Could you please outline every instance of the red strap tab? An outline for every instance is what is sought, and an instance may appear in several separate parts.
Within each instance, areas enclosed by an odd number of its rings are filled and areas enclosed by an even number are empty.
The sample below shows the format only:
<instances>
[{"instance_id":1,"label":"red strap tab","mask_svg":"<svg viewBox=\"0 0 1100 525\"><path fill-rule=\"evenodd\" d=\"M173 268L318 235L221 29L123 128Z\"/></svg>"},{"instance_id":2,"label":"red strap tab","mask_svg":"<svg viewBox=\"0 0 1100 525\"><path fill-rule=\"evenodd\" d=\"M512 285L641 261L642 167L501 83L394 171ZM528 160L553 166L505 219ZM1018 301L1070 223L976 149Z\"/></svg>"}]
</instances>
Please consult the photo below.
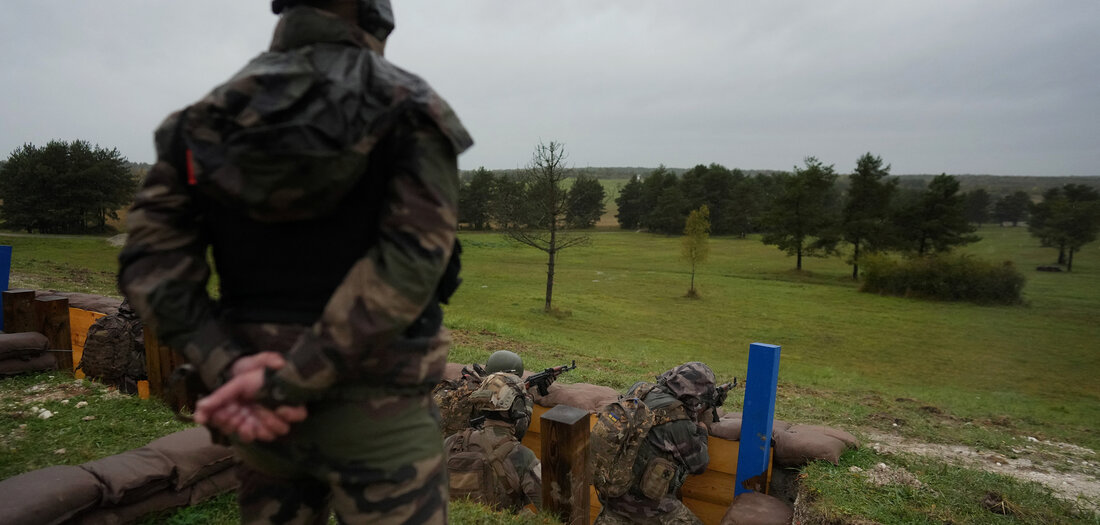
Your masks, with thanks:
<instances>
[{"instance_id":1,"label":"red strap tab","mask_svg":"<svg viewBox=\"0 0 1100 525\"><path fill-rule=\"evenodd\" d=\"M189 148L185 151L186 162L187 180L188 184L193 186L198 184L195 175L195 169L192 152Z\"/></svg>"}]
</instances>

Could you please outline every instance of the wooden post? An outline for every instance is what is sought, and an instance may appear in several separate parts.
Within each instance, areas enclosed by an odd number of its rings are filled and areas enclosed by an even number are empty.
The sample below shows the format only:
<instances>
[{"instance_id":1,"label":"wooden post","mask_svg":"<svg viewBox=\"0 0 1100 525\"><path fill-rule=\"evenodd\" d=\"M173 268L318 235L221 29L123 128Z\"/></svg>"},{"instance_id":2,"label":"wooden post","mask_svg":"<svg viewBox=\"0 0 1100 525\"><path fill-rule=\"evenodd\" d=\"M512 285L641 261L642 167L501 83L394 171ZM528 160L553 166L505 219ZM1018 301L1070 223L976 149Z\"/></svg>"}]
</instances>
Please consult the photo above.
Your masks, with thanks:
<instances>
[{"instance_id":1,"label":"wooden post","mask_svg":"<svg viewBox=\"0 0 1100 525\"><path fill-rule=\"evenodd\" d=\"M750 346L743 410L741 437L737 464L736 483L734 489L734 495L752 491L766 493L767 476L771 455L771 445L781 346L753 342Z\"/></svg>"},{"instance_id":2,"label":"wooden post","mask_svg":"<svg viewBox=\"0 0 1100 525\"><path fill-rule=\"evenodd\" d=\"M13 289L3 291L2 296L3 307L4 329L5 333L18 333L35 331L35 311L34 307L35 291L27 289Z\"/></svg>"},{"instance_id":3,"label":"wooden post","mask_svg":"<svg viewBox=\"0 0 1100 525\"><path fill-rule=\"evenodd\" d=\"M49 342L49 348L56 358L58 369L73 374L73 366L68 298L60 296L47 296L34 299L34 305L36 326L35 330L45 335Z\"/></svg>"},{"instance_id":4,"label":"wooden post","mask_svg":"<svg viewBox=\"0 0 1100 525\"><path fill-rule=\"evenodd\" d=\"M168 346L160 342L153 332L146 326L143 331L146 357L146 368L148 380L148 390L150 395L168 401L173 410L178 410L183 407L193 411L195 399L195 392L182 383L174 386L177 390L169 395L169 381L177 367L185 363L181 355L174 351Z\"/></svg>"},{"instance_id":5,"label":"wooden post","mask_svg":"<svg viewBox=\"0 0 1100 525\"><path fill-rule=\"evenodd\" d=\"M588 470L588 445L591 425L589 412L565 405L557 405L542 415L540 419L542 473L542 498L544 508L559 515L564 523L571 525L588 525L590 517L590 493L589 488L591 476Z\"/></svg>"},{"instance_id":6,"label":"wooden post","mask_svg":"<svg viewBox=\"0 0 1100 525\"><path fill-rule=\"evenodd\" d=\"M149 389L151 396L159 398L163 398L165 384L167 380L168 375L162 373L162 367L161 363L164 352L161 351L161 344L151 329L146 325L143 330L146 360L146 370L149 383Z\"/></svg>"}]
</instances>

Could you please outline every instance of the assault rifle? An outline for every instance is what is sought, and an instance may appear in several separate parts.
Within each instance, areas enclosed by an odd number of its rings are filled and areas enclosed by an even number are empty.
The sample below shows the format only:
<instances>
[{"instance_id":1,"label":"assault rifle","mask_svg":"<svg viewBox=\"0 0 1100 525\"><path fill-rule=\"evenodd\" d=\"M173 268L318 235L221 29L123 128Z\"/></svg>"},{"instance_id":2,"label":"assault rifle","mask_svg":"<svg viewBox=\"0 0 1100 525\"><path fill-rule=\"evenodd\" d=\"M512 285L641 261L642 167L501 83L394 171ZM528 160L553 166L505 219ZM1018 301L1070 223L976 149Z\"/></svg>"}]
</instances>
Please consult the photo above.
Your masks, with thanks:
<instances>
[{"instance_id":1,"label":"assault rifle","mask_svg":"<svg viewBox=\"0 0 1100 525\"><path fill-rule=\"evenodd\" d=\"M575 360L569 365L562 365L554 367L550 367L545 369L541 372L529 376L525 381L525 388L537 387L539 394L544 396L548 394L548 388L556 379L560 374L576 368Z\"/></svg>"},{"instance_id":2,"label":"assault rifle","mask_svg":"<svg viewBox=\"0 0 1100 525\"><path fill-rule=\"evenodd\" d=\"M717 408L723 405L730 390L737 386L737 380L735 377L732 382L729 382L716 386L714 396L711 403L713 418L713 422L718 422L720 419L717 412Z\"/></svg>"}]
</instances>

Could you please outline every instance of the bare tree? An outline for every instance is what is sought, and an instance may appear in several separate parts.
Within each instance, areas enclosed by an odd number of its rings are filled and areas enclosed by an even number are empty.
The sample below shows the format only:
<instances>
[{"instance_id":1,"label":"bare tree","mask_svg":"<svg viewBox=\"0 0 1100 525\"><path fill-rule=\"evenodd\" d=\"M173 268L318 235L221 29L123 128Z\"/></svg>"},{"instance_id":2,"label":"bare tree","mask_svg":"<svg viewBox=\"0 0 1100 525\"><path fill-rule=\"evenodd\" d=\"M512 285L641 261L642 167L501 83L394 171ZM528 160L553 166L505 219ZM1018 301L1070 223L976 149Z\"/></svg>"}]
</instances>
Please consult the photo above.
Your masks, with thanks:
<instances>
[{"instance_id":1,"label":"bare tree","mask_svg":"<svg viewBox=\"0 0 1100 525\"><path fill-rule=\"evenodd\" d=\"M568 193L563 184L573 170L565 166L566 156L563 143L552 141L548 143L539 142L534 151L531 160L521 176L524 197L520 203L513 202L510 213L514 215L504 222L504 233L517 242L544 251L548 257L544 312L551 312L556 256L562 250L575 246L589 244L590 238L589 234L571 231L567 226Z\"/></svg>"}]
</instances>

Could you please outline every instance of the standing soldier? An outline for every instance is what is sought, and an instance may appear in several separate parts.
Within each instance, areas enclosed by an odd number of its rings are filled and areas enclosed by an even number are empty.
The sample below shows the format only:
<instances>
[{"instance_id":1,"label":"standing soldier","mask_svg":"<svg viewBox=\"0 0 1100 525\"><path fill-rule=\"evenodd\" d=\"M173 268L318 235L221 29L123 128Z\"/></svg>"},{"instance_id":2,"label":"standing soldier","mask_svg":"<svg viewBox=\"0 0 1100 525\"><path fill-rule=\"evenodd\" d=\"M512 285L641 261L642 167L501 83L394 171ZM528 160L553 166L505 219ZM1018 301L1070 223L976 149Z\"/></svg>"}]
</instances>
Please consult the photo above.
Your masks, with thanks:
<instances>
[{"instance_id":1,"label":"standing soldier","mask_svg":"<svg viewBox=\"0 0 1100 525\"><path fill-rule=\"evenodd\" d=\"M271 10L281 15L270 48L196 104L169 116L155 133L158 160L146 178L128 217L129 239L120 256L120 288L161 340L182 353L212 393L197 404L195 420L229 436L242 463L238 495L243 523L325 523L332 509L341 522L402 523L446 523L445 458L429 390L441 379L450 342L440 307L457 287L457 155L471 145L471 139L451 109L425 82L383 58L384 41L394 26L389 0L274 0ZM207 295L207 248L211 248L220 283L220 299L215 302Z\"/></svg>"},{"instance_id":2,"label":"standing soldier","mask_svg":"<svg viewBox=\"0 0 1100 525\"><path fill-rule=\"evenodd\" d=\"M699 419L716 405L715 375L708 366L700 362L689 362L669 370L657 377L657 384L637 383L627 393L627 397L638 397L652 413L653 425L641 439L622 495L611 497L600 494L602 509L594 525L641 524L661 525L668 524L701 524L700 520L678 499L677 494L688 474L702 474L709 463L708 446L708 431ZM603 457L595 457L596 464L605 469L618 467L606 463ZM597 491L604 490L597 482Z\"/></svg>"},{"instance_id":3,"label":"standing soldier","mask_svg":"<svg viewBox=\"0 0 1100 525\"><path fill-rule=\"evenodd\" d=\"M467 428L448 437L444 445L448 455L448 472L451 499L472 499L494 507L517 511L524 509L536 512L541 503L541 464L532 451L520 443L521 436L525 433L531 414L522 380L510 373L498 372L488 376L477 390L470 395L470 401L478 415L477 428Z\"/></svg>"},{"instance_id":4,"label":"standing soldier","mask_svg":"<svg viewBox=\"0 0 1100 525\"><path fill-rule=\"evenodd\" d=\"M505 372L522 377L524 370L522 358L513 352L506 350L499 350L490 355L484 367L475 364L463 367L461 375L458 379L442 381L433 391L433 396L439 407L441 418L442 435L445 437L470 427L470 418L477 416L476 411L470 400L470 395L480 387L484 378L492 373ZM533 409L533 398L527 394L528 409Z\"/></svg>"}]
</instances>

